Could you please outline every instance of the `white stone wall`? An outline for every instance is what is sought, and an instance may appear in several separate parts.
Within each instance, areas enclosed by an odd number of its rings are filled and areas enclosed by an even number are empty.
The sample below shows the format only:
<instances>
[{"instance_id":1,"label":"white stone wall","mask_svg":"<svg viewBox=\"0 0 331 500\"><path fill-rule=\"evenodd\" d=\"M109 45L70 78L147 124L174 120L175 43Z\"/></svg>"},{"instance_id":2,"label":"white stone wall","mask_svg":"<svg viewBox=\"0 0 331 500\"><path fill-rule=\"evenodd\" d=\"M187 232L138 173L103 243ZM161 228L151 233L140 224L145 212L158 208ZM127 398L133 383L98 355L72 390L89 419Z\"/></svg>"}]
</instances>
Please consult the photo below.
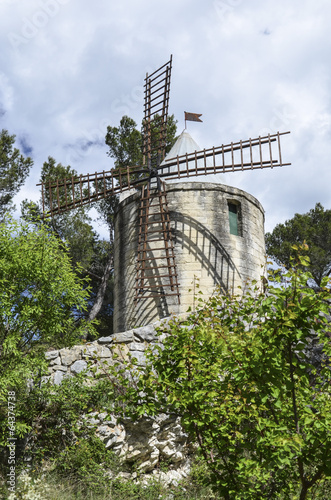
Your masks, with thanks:
<instances>
[{"instance_id":1,"label":"white stone wall","mask_svg":"<svg viewBox=\"0 0 331 500\"><path fill-rule=\"evenodd\" d=\"M115 452L125 463L134 463L138 472L145 473L159 478L166 483L175 482L186 476L189 471L189 456L192 450L188 442L188 438L180 424L180 419L166 415L160 415L154 418L143 418L136 422L127 419L119 421L115 416L104 411L91 413L86 418L87 424L96 428L96 433L108 448ZM89 361L96 360L97 374L104 375L108 365L112 363L113 353L119 354L123 361L129 360L129 354L137 359L139 366L145 366L145 348L158 340L155 329L160 323L156 324L138 328L101 338L96 341L81 345L47 352L46 357L49 362L49 378L54 384L60 385L64 377L72 376L88 368ZM166 461L171 470L166 474L163 473L159 466ZM93 379L95 373L87 372L88 376ZM130 476L124 474L123 478Z\"/></svg>"},{"instance_id":2,"label":"white stone wall","mask_svg":"<svg viewBox=\"0 0 331 500\"><path fill-rule=\"evenodd\" d=\"M194 308L194 292L198 283L203 295L207 300L217 286L228 292L237 293L237 287L244 285L247 280L259 279L264 272L265 258L264 225L264 212L262 206L254 197L239 189L219 184L194 182L181 182L167 186L167 193L172 229L175 241L176 262L180 286L180 305L174 297L145 299L134 302L134 290L136 274L136 259L138 240L138 216L139 192L122 201L115 221L115 251L114 332L123 331L133 327L146 325L172 314L186 313L189 307ZM228 207L229 202L239 204L241 213L240 236L230 235ZM163 285L156 270L151 281ZM150 244L150 256L158 256Z\"/></svg>"}]
</instances>

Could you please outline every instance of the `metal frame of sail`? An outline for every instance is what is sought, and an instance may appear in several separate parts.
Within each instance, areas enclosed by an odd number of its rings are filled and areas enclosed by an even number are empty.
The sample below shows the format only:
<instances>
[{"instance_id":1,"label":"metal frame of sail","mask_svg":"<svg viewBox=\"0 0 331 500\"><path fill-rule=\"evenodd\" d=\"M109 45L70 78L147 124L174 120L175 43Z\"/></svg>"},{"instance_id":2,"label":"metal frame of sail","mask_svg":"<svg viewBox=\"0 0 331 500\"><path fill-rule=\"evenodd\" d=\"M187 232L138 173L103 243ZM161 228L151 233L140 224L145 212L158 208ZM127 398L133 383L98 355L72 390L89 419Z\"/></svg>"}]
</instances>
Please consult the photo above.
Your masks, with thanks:
<instances>
[{"instance_id":1,"label":"metal frame of sail","mask_svg":"<svg viewBox=\"0 0 331 500\"><path fill-rule=\"evenodd\" d=\"M164 156L165 152L167 124L170 90L170 86L172 63L172 54L170 60L150 75L146 74L144 89L144 109L143 132L143 164L150 170L154 167L159 166ZM160 127L158 131L158 141L152 136L152 125L153 121L158 115L160 118Z\"/></svg>"},{"instance_id":2,"label":"metal frame of sail","mask_svg":"<svg viewBox=\"0 0 331 500\"><path fill-rule=\"evenodd\" d=\"M166 160L166 165L159 165L158 170L159 177L165 179L175 179L201 175L286 166L291 163L283 163L281 151L280 137L290 132L277 133L265 136L202 150ZM74 208L86 205L110 195L114 195L133 188L137 188L149 181L150 170L140 166L135 166L92 174L82 175L68 179L58 180L54 183L50 182L38 184L42 189L43 211L45 216L49 215L60 214ZM49 193L49 211L45 213L45 188ZM258 150L258 159L253 158L253 148ZM141 178L133 180L129 177L135 174L139 174ZM248 150L248 161L244 161L244 150ZM273 154L272 143L276 143L276 152L277 156ZM267 148L268 158L263 151L263 147ZM216 164L216 158L221 157L220 164ZM235 155L239 156L239 161L235 162ZM212 166L206 161L212 158ZM230 163L225 163L228 156ZM170 167L176 167L170 172Z\"/></svg>"},{"instance_id":3,"label":"metal frame of sail","mask_svg":"<svg viewBox=\"0 0 331 500\"><path fill-rule=\"evenodd\" d=\"M137 259L136 273L135 300L169 296L176 296L179 304L180 300L179 286L173 242L170 224L170 218L167 203L167 196L164 182L161 182L160 189L151 191L149 184L142 187L142 194L140 199L139 216L139 229ZM165 264L145 266L150 261L156 261L161 259L165 261ZM152 245L159 242L164 246L156 247ZM162 269L166 269L165 274L156 273ZM160 284L154 284L155 280L161 280ZM164 255L156 256L156 252L160 252ZM161 289L160 294L155 291L156 288ZM163 291L167 289L170 291Z\"/></svg>"},{"instance_id":4,"label":"metal frame of sail","mask_svg":"<svg viewBox=\"0 0 331 500\"><path fill-rule=\"evenodd\" d=\"M163 170L159 174L161 178L173 179L177 178L230 172L266 168L272 168L280 166L287 166L291 163L283 163L280 142L280 137L291 132L278 132L274 134L243 141L233 142L229 144L184 154L173 158L166 159L165 163L159 168ZM278 153L275 159L272 146L275 141L276 145L276 153ZM258 148L258 159L254 158L254 148ZM247 149L248 156L248 161L244 161L244 153ZM216 158L221 156L221 162L216 163ZM267 146L266 150L263 155L263 146ZM177 170L173 169L169 170L172 167L177 167ZM212 159L212 165L207 163ZM228 156L230 161L225 161ZM183 170L183 165L187 166ZM194 163L194 167L190 166ZM203 166L200 165L203 161Z\"/></svg>"}]
</instances>

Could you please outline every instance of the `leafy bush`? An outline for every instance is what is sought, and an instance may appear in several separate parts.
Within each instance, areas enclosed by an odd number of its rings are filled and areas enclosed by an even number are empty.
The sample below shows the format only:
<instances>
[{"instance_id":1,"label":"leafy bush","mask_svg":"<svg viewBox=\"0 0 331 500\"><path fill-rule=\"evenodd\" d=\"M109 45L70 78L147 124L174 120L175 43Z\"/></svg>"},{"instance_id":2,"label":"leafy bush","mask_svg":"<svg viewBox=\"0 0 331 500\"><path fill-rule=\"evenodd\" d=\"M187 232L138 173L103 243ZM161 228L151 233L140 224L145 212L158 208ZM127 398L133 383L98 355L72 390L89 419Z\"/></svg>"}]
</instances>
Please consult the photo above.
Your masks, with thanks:
<instances>
[{"instance_id":1,"label":"leafy bush","mask_svg":"<svg viewBox=\"0 0 331 500\"><path fill-rule=\"evenodd\" d=\"M150 349L148 365L143 370L136 366L134 376L129 379L122 372L122 383L125 388L122 398L127 404L126 411L132 416L161 413L175 414L182 417L182 424L197 442L210 472L210 482L224 499L281 498L306 498L313 487L329 480L331 476L331 459L329 451L331 444L331 413L330 326L327 321L330 299L330 291L327 278L323 279L319 293L307 286L310 274L297 269L308 264L307 259L299 255L285 276L286 286L270 286L265 294L256 286L237 297L215 295L196 313L191 315L184 323L176 320L171 323L162 347ZM318 363L315 358L315 352L319 352Z\"/></svg>"},{"instance_id":2,"label":"leafy bush","mask_svg":"<svg viewBox=\"0 0 331 500\"><path fill-rule=\"evenodd\" d=\"M65 477L71 478L74 482L78 482L82 488L92 490L97 493L104 492L110 489L110 478L104 473L107 469L112 471L112 475L119 471L119 459L110 451L106 449L104 444L95 436L90 436L87 438L81 438L72 445L68 447L56 457L55 466L55 470Z\"/></svg>"},{"instance_id":3,"label":"leafy bush","mask_svg":"<svg viewBox=\"0 0 331 500\"><path fill-rule=\"evenodd\" d=\"M49 489L42 479L34 479L27 474L21 474L15 493L11 493L8 497L8 500L44 500L48 495Z\"/></svg>"},{"instance_id":4,"label":"leafy bush","mask_svg":"<svg viewBox=\"0 0 331 500\"><path fill-rule=\"evenodd\" d=\"M15 429L16 437L23 437L29 430L29 401L32 387L40 385L43 375L47 375L47 363L44 352L50 347L69 347L78 342L82 334L88 329L93 332L93 325L76 321L76 311L85 309L88 295L86 280L81 280L72 269L71 262L64 248L63 243L41 226L37 229L30 227L28 223L21 223L8 219L0 225L0 446L6 446L8 437L8 393L15 394Z\"/></svg>"}]
</instances>

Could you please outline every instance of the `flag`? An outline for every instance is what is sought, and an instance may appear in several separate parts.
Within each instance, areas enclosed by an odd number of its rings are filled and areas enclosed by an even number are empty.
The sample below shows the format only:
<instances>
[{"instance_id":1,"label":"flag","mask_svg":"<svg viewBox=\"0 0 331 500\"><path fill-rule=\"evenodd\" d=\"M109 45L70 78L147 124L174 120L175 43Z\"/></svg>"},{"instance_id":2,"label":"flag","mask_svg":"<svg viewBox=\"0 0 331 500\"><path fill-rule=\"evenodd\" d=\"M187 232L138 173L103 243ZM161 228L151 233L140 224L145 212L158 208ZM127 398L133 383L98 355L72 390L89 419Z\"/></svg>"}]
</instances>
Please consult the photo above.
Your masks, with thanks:
<instances>
[{"instance_id":1,"label":"flag","mask_svg":"<svg viewBox=\"0 0 331 500\"><path fill-rule=\"evenodd\" d=\"M201 122L203 121L199 118L203 115L202 114L194 113L189 113L185 111L184 113L185 115L185 121L192 121Z\"/></svg>"}]
</instances>

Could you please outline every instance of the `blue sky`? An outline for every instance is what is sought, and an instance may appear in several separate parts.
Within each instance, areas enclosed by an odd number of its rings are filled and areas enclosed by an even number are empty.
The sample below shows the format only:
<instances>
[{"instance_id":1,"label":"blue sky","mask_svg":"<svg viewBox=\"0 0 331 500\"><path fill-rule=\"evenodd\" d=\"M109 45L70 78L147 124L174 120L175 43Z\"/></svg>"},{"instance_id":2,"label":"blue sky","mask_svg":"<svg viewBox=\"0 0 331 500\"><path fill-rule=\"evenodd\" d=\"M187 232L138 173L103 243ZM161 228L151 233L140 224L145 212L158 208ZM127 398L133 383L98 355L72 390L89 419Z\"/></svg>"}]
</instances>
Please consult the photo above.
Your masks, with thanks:
<instances>
[{"instance_id":1,"label":"blue sky","mask_svg":"<svg viewBox=\"0 0 331 500\"><path fill-rule=\"evenodd\" d=\"M331 3L326 0L204 0L172 0L153 2L149 0L95 0L1 0L0 7L0 126L17 135L17 145L35 161L32 173L16 200L17 206L23 198L39 199L38 182L42 164L50 156L65 165L69 164L81 174L112 168L104 141L107 125L117 126L123 114L127 114L141 124L143 104L142 86L145 74L163 65L173 53L173 67L169 110L178 120L178 133L184 129L184 110L202 114L203 123L188 122L188 131L201 147L215 146L268 133L291 130L291 134L283 138L283 157L292 163L292 167L226 175L226 182L247 191L259 199L266 211L266 230L272 230L276 224L313 208L316 202L321 202L325 208L331 208L331 141Z\"/></svg>"}]
</instances>

